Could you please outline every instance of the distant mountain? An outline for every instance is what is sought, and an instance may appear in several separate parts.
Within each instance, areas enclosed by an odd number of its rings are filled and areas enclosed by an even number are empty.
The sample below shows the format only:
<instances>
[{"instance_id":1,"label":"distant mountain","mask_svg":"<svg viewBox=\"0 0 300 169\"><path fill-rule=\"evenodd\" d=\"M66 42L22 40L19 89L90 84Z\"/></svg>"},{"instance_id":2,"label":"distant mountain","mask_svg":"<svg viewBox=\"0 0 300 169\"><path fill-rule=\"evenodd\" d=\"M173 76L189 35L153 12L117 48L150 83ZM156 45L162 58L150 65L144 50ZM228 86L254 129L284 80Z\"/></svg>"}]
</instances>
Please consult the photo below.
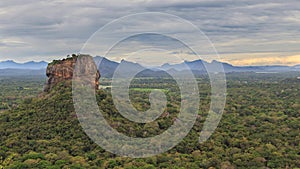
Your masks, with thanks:
<instances>
[{"instance_id":1,"label":"distant mountain","mask_svg":"<svg viewBox=\"0 0 300 169\"><path fill-rule=\"evenodd\" d=\"M116 69L121 69L123 76L129 75L131 72L135 72L140 71L137 77L169 77L170 75L164 71L183 74L188 72L186 70L190 70L196 75L206 74L208 69L214 72L218 72L222 71L219 65L222 64L225 73L236 72L257 72L259 73L264 72L268 73L269 72L283 72L296 71L300 71L300 65L290 66L273 65L261 66L234 66L228 63L220 62L215 60L210 63L202 60L187 61L177 64L172 64L166 63L160 66L149 68L144 67L139 64L123 60L119 63L111 61L103 57L96 56L95 59L96 63L100 63L99 67L100 71L102 77L112 77ZM118 68L119 64L121 66ZM98 62L101 61L103 62Z\"/></svg>"},{"instance_id":2,"label":"distant mountain","mask_svg":"<svg viewBox=\"0 0 300 169\"><path fill-rule=\"evenodd\" d=\"M118 67L119 63L109 60L104 57L99 56L95 56L97 57L94 57L94 60L96 64L97 65L101 75L101 77L112 77L114 72L115 72L116 68Z\"/></svg>"},{"instance_id":3,"label":"distant mountain","mask_svg":"<svg viewBox=\"0 0 300 169\"><path fill-rule=\"evenodd\" d=\"M181 71L189 69L193 70L204 71L206 70L205 67L206 64L208 64L207 62L200 60L197 60L193 61L185 61L181 63L177 64L173 64L173 65L167 63L159 67L156 68L164 70L174 69L178 71Z\"/></svg>"},{"instance_id":4,"label":"distant mountain","mask_svg":"<svg viewBox=\"0 0 300 169\"><path fill-rule=\"evenodd\" d=\"M207 62L202 60L186 61L176 64L172 64L166 63L160 66L150 68L144 67L140 64L124 60L119 63L100 56L95 56L94 60L99 69L101 77L112 78L117 68L122 75L121 77L127 77L132 76L134 72L140 72L135 76L140 77L168 77L170 76L166 71L174 73L178 73L183 74L187 73L187 70L191 70L195 75L202 75L207 73L207 68L214 72L220 72L220 64L222 65L226 73L235 72L267 72L279 72L300 71L300 65L290 66L271 65L263 66L234 66L230 64L222 62L217 61ZM25 74L29 74L30 70L35 70L46 69L48 62L34 62L34 61L23 63L17 63L13 61L9 60L8 61L0 62L0 69L9 69L11 70L1 71L3 76L5 72L9 74L13 72L18 72L18 74L22 74L23 71ZM39 74L41 73L35 72L33 74Z\"/></svg>"},{"instance_id":5,"label":"distant mountain","mask_svg":"<svg viewBox=\"0 0 300 169\"><path fill-rule=\"evenodd\" d=\"M171 77L166 71L158 70L146 69L142 71L137 74L136 77L149 77L164 78L171 78Z\"/></svg>"},{"instance_id":6,"label":"distant mountain","mask_svg":"<svg viewBox=\"0 0 300 169\"><path fill-rule=\"evenodd\" d=\"M47 67L48 63L43 61L39 62L29 61L31 62L21 63L17 63L11 60L6 61L0 62L0 69L28 69L32 70L45 69Z\"/></svg>"},{"instance_id":7,"label":"distant mountain","mask_svg":"<svg viewBox=\"0 0 300 169\"><path fill-rule=\"evenodd\" d=\"M300 70L300 64L298 65L296 65L291 68L296 69Z\"/></svg>"},{"instance_id":8,"label":"distant mountain","mask_svg":"<svg viewBox=\"0 0 300 169\"><path fill-rule=\"evenodd\" d=\"M101 75L101 77L105 77L109 78L113 77L114 74L118 67L118 72L120 72L121 77L128 77L131 73L136 72L140 72L146 69L146 68L137 63L135 63L123 60L119 63L109 60L107 58L99 56L94 57L95 64L97 65Z\"/></svg>"},{"instance_id":9,"label":"distant mountain","mask_svg":"<svg viewBox=\"0 0 300 169\"><path fill-rule=\"evenodd\" d=\"M207 62L202 60L197 60L193 61L185 61L179 64L172 64L174 65L169 64L165 64L160 67L155 67L163 70L174 69L178 71L181 71L189 69L193 71L194 72L206 72L208 68L213 71L219 72L221 70L217 70L219 69L219 65L222 64L223 67L225 72L238 72L249 71L253 71L257 68L247 67L242 67L234 66L230 64L216 61L215 60L210 63Z\"/></svg>"},{"instance_id":10,"label":"distant mountain","mask_svg":"<svg viewBox=\"0 0 300 169\"><path fill-rule=\"evenodd\" d=\"M206 72L207 68L212 71L219 72L220 66L219 67L220 63L223 67L223 68L226 73L233 72L282 72L295 71L299 71L300 69L300 65L292 66L271 65L263 66L234 66L230 64L222 62L216 61L215 60L210 63L207 62L202 60L196 60L191 62L187 61L182 62L184 63L170 65L172 64L165 64L159 67L155 67L158 69L166 70L170 69L174 69L178 71L182 71L187 69L187 67L193 71L196 72Z\"/></svg>"},{"instance_id":11,"label":"distant mountain","mask_svg":"<svg viewBox=\"0 0 300 169\"><path fill-rule=\"evenodd\" d=\"M122 60L120 63L118 68L116 68L120 70L119 71L123 73L138 72L145 70L146 68L137 63L129 62L131 61Z\"/></svg>"}]
</instances>

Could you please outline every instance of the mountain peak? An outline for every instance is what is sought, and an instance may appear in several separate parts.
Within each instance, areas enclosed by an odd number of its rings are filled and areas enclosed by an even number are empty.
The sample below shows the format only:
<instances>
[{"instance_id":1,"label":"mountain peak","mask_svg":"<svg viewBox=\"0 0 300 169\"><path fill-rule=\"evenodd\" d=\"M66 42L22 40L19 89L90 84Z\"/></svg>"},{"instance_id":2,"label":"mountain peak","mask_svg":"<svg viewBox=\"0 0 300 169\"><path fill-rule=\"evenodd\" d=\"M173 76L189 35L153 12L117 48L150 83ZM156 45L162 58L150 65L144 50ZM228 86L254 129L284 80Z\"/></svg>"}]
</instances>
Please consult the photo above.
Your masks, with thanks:
<instances>
[{"instance_id":1,"label":"mountain peak","mask_svg":"<svg viewBox=\"0 0 300 169\"><path fill-rule=\"evenodd\" d=\"M17 63L12 60L7 60L3 62L10 62Z\"/></svg>"},{"instance_id":2,"label":"mountain peak","mask_svg":"<svg viewBox=\"0 0 300 169\"><path fill-rule=\"evenodd\" d=\"M161 65L163 67L168 66L172 66L168 63L163 63L165 64Z\"/></svg>"}]
</instances>

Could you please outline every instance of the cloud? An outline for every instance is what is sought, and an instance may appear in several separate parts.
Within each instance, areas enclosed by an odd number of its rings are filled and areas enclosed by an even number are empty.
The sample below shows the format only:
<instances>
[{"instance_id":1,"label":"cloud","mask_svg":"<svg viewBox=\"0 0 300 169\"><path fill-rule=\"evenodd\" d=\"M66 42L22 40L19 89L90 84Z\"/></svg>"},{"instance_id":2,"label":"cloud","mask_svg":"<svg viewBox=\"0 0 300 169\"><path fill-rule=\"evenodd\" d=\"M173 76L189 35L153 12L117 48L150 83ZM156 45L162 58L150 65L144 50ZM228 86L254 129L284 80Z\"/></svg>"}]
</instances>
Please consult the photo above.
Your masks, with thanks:
<instances>
[{"instance_id":1,"label":"cloud","mask_svg":"<svg viewBox=\"0 0 300 169\"><path fill-rule=\"evenodd\" d=\"M30 45L31 44L29 44L25 42L23 42L17 39L0 39L0 50L1 48L10 47L16 48L18 47L22 47Z\"/></svg>"},{"instance_id":2,"label":"cloud","mask_svg":"<svg viewBox=\"0 0 300 169\"><path fill-rule=\"evenodd\" d=\"M122 16L136 13L153 11L170 13L186 19L190 21L202 30L210 39L214 44L221 55L226 55L226 59L233 63L237 63L241 60L249 60L243 64L265 64L262 62L250 61L247 57L261 58L267 64L272 63L285 64L285 62L276 62L277 58L287 58L300 53L299 47L300 45L300 1L296 0L276 1L278 0L267 0L263 1L257 0L241 0L237 1L227 0L189 0L185 1L177 0L167 0L163 1L155 0L136 0L132 1L104 0L98 1L94 0L78 1L56 0L51 1L45 0L41 1L29 0L25 2L20 0L1 1L0 8L0 33L1 37L0 44L0 61L8 58L18 61L23 61L34 60L38 61L43 60L49 61L63 57L67 54L79 51L89 37L96 31L107 23ZM167 30L175 35L181 33L194 40L194 47L206 45L197 43L197 39L193 39L193 33L183 31L175 25L170 22L161 22L160 24L152 25L147 24L147 20L152 18L148 18L143 20L138 20L139 23L144 23L144 27L156 27L162 30ZM140 27L134 25L130 25L130 29L139 29ZM119 50L119 56L127 52ZM137 43L132 43L127 45L130 48ZM262 54L264 53L273 53L273 56ZM130 30L119 29L125 32ZM274 61L270 61L272 56ZM295 59L291 61L299 61Z\"/></svg>"}]
</instances>

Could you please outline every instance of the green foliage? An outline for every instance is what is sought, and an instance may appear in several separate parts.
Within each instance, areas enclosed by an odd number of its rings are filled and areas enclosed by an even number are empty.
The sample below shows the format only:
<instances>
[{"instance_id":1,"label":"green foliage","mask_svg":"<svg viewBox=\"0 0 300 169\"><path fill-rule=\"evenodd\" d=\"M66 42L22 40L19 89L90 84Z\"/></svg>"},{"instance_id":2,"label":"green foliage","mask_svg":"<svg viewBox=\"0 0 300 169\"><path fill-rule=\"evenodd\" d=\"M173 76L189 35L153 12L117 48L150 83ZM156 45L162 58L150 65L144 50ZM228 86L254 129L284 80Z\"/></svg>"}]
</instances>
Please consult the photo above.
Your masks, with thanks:
<instances>
[{"instance_id":1,"label":"green foliage","mask_svg":"<svg viewBox=\"0 0 300 169\"><path fill-rule=\"evenodd\" d=\"M10 169L25 169L29 168L29 165L25 164L21 162L16 162L11 165L6 168Z\"/></svg>"},{"instance_id":2,"label":"green foliage","mask_svg":"<svg viewBox=\"0 0 300 169\"><path fill-rule=\"evenodd\" d=\"M29 152L31 153L25 154L22 158L23 162L24 161L28 159L43 159L44 161L45 158L43 154L38 153L34 152Z\"/></svg>"},{"instance_id":3,"label":"green foliage","mask_svg":"<svg viewBox=\"0 0 300 169\"><path fill-rule=\"evenodd\" d=\"M43 89L43 86L45 81L45 77L38 77L32 76L34 77L0 77L0 113L6 110L12 109L17 107L18 105L19 104L25 102L25 104L30 104L32 100L32 97L36 97Z\"/></svg>"},{"instance_id":4,"label":"green foliage","mask_svg":"<svg viewBox=\"0 0 300 169\"><path fill-rule=\"evenodd\" d=\"M4 80L0 81L2 102L14 106L9 110L0 113L0 168L47 168L51 169L62 168L115 168L138 169L146 168L150 169L159 168L230 168L299 168L300 164L300 107L299 82L289 75L272 75L272 77L250 74L230 74L228 78L228 85L227 102L222 119L217 129L207 141L201 144L198 143L198 138L210 105L210 87L208 79L204 77L198 79L201 101L198 118L193 128L180 144L163 154L143 159L134 159L116 156L104 150L87 137L80 126L73 106L70 82L59 83L50 93L35 98L40 90L33 91L39 88L43 82L43 79L11 79L11 86ZM152 89L162 89L167 96L167 107L160 117L151 123L143 124L135 123L126 119L115 109L109 90L98 90L96 97L99 105L103 111L103 115L109 124L118 131L133 137L149 137L157 135L168 129L173 123L179 112L181 99L178 87L173 79L134 79L131 84L130 97L132 104L141 111L147 110L150 106L148 97ZM18 85L30 89L22 90L17 94ZM16 93L13 103L8 99ZM106 83L110 85L107 78Z\"/></svg>"},{"instance_id":5,"label":"green foliage","mask_svg":"<svg viewBox=\"0 0 300 169\"><path fill-rule=\"evenodd\" d=\"M68 60L72 60L77 58L79 56L75 54L70 55L72 56L68 55L66 56L68 57L61 60L54 60L50 63L47 65L51 65L60 64L64 62L62 61Z\"/></svg>"}]
</instances>

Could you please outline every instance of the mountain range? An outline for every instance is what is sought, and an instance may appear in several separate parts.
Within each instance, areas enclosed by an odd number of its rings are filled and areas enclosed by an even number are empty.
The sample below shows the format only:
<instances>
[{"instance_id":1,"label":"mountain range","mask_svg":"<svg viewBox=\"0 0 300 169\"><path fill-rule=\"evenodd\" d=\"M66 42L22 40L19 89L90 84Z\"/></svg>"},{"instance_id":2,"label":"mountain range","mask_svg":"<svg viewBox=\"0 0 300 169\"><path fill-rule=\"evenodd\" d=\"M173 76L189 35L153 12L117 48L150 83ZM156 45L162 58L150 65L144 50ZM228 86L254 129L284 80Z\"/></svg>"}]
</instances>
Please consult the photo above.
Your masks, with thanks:
<instances>
[{"instance_id":1,"label":"mountain range","mask_svg":"<svg viewBox=\"0 0 300 169\"><path fill-rule=\"evenodd\" d=\"M11 60L7 60L7 61L0 62L0 69L29 69L33 70L44 69L47 67L48 63L44 61L39 62L29 61L31 62L21 63L17 63Z\"/></svg>"},{"instance_id":2,"label":"mountain range","mask_svg":"<svg viewBox=\"0 0 300 169\"><path fill-rule=\"evenodd\" d=\"M96 64L99 65L99 69L102 77L112 77L114 73L118 66L122 65L123 69L122 70L123 74L126 74L124 71L128 71L127 73L129 73L135 70L142 71L136 75L144 78L149 76L153 77L162 77L170 75L164 71L179 73L186 73L187 69L192 71L195 75L203 74L207 73L206 68L210 67L210 70L218 72L217 66L222 65L226 73L235 72L247 72L268 73L281 72L300 71L300 65L290 66L271 65L263 66L234 66L230 64L222 62L217 61L207 62L203 60L185 61L181 63L177 64L172 64L166 63L160 66L148 68L144 67L140 64L127 61L123 60L119 63L111 61L104 57L96 56L94 59Z\"/></svg>"},{"instance_id":3,"label":"mountain range","mask_svg":"<svg viewBox=\"0 0 300 169\"><path fill-rule=\"evenodd\" d=\"M119 67L123 75L129 74L133 72L141 72L136 75L139 77L163 77L170 76L166 71L170 72L179 73L185 73L188 69L192 71L195 75L201 74L205 74L207 67L218 72L217 65L222 64L225 72L227 73L234 72L254 72L261 73L259 72L268 73L279 72L300 71L300 65L290 66L269 65L265 66L234 66L230 64L222 62L217 61L207 62L203 60L185 61L181 63L176 64L172 64L166 63L160 66L152 67L145 67L140 64L124 60L119 63L100 56L93 57L97 66L98 65L102 77L111 78L114 74L115 70ZM0 69L10 69L18 71L14 69L25 70L33 70L46 69L48 63L43 61L41 62L34 62L34 61L23 63L17 63L13 61L9 60L9 61L0 62Z\"/></svg>"}]
</instances>

